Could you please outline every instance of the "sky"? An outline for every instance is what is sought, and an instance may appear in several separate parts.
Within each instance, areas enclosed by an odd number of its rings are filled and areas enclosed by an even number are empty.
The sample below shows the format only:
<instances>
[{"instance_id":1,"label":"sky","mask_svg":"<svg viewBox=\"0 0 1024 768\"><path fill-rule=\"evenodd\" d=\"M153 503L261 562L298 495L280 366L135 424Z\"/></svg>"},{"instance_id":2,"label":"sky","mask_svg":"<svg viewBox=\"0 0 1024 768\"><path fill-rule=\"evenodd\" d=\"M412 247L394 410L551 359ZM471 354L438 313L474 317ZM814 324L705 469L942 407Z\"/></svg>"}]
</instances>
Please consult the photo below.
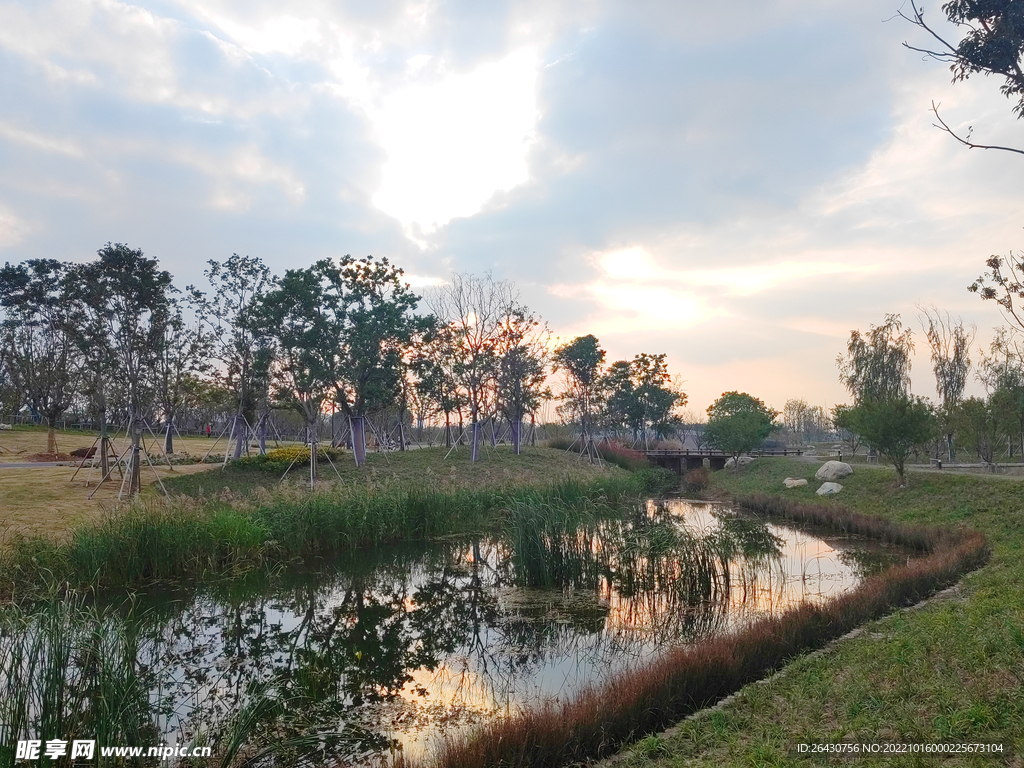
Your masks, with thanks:
<instances>
[{"instance_id":1,"label":"sky","mask_svg":"<svg viewBox=\"0 0 1024 768\"><path fill-rule=\"evenodd\" d=\"M714 5L703 0L329 2L325 0L156 0L134 3L109 0L0 0L0 262L44 257L85 261L107 242L125 242L160 260L179 286L202 283L206 261L237 253L260 257L276 272L341 255L388 257L425 293L460 271L510 280L562 341L593 332L613 359L664 352L697 411L728 389L750 392L780 410L789 397L828 407L848 399L835 367L853 328L864 330L894 312L918 332L912 389L934 398L934 383L917 308L932 305L978 327L977 349L1003 321L995 305L966 292L989 256L1024 249L1024 159L1008 153L968 150L934 127L933 100L948 123L983 143L1024 145L1024 128L991 78L951 84L949 69L900 45L926 43L922 31L895 17L900 0L753 0ZM926 6L926 17L956 40L937 6Z\"/></svg>"}]
</instances>

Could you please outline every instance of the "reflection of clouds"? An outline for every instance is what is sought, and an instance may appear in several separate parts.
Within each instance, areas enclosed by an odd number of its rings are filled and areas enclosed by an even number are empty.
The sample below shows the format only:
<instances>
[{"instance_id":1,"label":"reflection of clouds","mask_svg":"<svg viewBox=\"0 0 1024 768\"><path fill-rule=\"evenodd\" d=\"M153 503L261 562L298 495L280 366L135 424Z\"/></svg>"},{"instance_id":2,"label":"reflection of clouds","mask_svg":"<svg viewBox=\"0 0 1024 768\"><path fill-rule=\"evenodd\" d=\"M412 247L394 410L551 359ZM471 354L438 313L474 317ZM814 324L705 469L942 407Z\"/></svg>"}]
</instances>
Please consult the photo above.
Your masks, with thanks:
<instances>
[{"instance_id":1,"label":"reflection of clouds","mask_svg":"<svg viewBox=\"0 0 1024 768\"><path fill-rule=\"evenodd\" d=\"M580 559L577 565L566 562L554 588L520 587L521 564L507 545L499 541L453 542L416 550L375 550L317 572L287 576L240 591L205 594L149 612L141 621L148 627L140 658L165 685L151 697L167 706L159 725L173 742L224 720L238 709L251 682L270 682L281 691L302 692L303 681L314 682L323 729L342 730L354 749L383 749L394 740L410 755L423 755L434 740L498 714L510 714L541 701L564 701L612 676L644 665L664 651L741 628L747 623L809 602L818 603L855 585L859 571L871 567L871 557L849 556L843 542L825 541L807 533L737 515L714 503L651 502L623 519L600 520L591 526L556 534L547 543L551 556Z\"/></svg>"}]
</instances>

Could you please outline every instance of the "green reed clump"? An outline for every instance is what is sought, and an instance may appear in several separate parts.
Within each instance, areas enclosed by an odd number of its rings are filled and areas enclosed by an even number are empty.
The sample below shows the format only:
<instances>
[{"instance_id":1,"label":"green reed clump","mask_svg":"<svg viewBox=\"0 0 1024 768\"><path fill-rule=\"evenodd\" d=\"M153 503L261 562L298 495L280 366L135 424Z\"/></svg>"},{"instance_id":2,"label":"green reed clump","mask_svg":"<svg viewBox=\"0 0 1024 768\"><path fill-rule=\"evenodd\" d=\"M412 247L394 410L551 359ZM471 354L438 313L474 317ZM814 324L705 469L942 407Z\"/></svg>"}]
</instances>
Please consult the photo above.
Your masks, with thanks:
<instances>
[{"instance_id":1,"label":"green reed clump","mask_svg":"<svg viewBox=\"0 0 1024 768\"><path fill-rule=\"evenodd\" d=\"M63 600L51 599L31 613L10 605L0 612L0 765L14 766L17 740L52 740L96 739L97 745L138 745L159 743L149 696L153 681L150 673L138 664L140 638L110 611L101 611L89 605L82 595L72 595ZM104 758L96 752L94 765L114 764L113 758Z\"/></svg>"},{"instance_id":2,"label":"green reed clump","mask_svg":"<svg viewBox=\"0 0 1024 768\"><path fill-rule=\"evenodd\" d=\"M10 596L31 596L45 581L81 586L134 586L161 581L189 580L237 574L285 560L370 545L475 532L496 528L506 511L522 503L572 505L585 500L612 506L663 489L667 478L651 469L623 477L607 477L588 483L570 479L547 487L449 491L437 488L382 484L324 486L313 491L285 486L272 492L263 490L246 499L224 497L202 500L181 497L135 501L101 522L76 529L67 541L56 542L45 538L18 538L0 556L0 590Z\"/></svg>"}]
</instances>

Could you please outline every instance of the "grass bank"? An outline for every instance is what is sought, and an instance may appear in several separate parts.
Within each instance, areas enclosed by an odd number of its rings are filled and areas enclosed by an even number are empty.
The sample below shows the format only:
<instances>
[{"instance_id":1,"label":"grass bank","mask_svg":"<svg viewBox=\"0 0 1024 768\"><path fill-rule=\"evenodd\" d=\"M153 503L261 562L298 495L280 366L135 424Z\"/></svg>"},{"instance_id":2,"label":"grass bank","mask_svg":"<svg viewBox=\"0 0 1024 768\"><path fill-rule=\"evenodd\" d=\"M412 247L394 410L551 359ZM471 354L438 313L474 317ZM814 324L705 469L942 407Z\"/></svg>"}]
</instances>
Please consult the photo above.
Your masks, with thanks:
<instances>
[{"instance_id":1,"label":"grass bank","mask_svg":"<svg viewBox=\"0 0 1024 768\"><path fill-rule=\"evenodd\" d=\"M519 502L540 505L599 499L614 503L661 490L672 477L653 469L631 474L618 470L531 484L525 476L479 487L432 481L421 474L417 483L392 480L326 484L312 491L296 486L249 487L244 494L229 491L206 497L143 498L98 522L81 525L60 541L47 537L16 537L0 555L0 594L31 596L44 582L97 587L139 586L160 581L189 581L240 573L272 563L336 552L348 548L406 540L415 540L485 530L497 524L503 510Z\"/></svg>"},{"instance_id":2,"label":"grass bank","mask_svg":"<svg viewBox=\"0 0 1024 768\"><path fill-rule=\"evenodd\" d=\"M1024 531L1024 484L1003 478L912 472L907 489L896 489L892 469L858 467L837 498L824 501L815 496L814 465L782 459L760 459L739 473L713 473L713 484L719 493L747 494L764 492L833 509L845 507L876 519L919 526L969 527L983 532L993 550L987 565L965 576L953 598L936 601L914 611L900 611L866 624L861 634L831 646L826 654L799 657L781 674L745 688L729 704L680 723L668 737L648 737L630 749L616 767L635 768L722 765L780 766L820 764L824 761L794 752L797 743L851 741L919 743L1003 741L1009 751L997 756L897 756L844 759L836 764L915 766L1023 765L1024 751ZM787 476L807 478L810 485L786 491L781 482Z\"/></svg>"},{"instance_id":3,"label":"grass bank","mask_svg":"<svg viewBox=\"0 0 1024 768\"><path fill-rule=\"evenodd\" d=\"M883 520L830 505L799 503L762 496L746 496L740 503L757 514L788 518L828 530L870 535L919 551L922 555L865 580L858 588L821 606L805 605L783 615L760 620L741 632L664 655L643 670L618 677L568 702L541 707L509 719L488 724L470 736L445 744L434 763L442 768L465 768L485 766L558 766L600 758L641 735L659 730L781 667L800 653L818 648L861 624L903 606L912 604L957 581L965 573L980 566L990 555L984 536L976 532L922 527Z\"/></svg>"}]
</instances>

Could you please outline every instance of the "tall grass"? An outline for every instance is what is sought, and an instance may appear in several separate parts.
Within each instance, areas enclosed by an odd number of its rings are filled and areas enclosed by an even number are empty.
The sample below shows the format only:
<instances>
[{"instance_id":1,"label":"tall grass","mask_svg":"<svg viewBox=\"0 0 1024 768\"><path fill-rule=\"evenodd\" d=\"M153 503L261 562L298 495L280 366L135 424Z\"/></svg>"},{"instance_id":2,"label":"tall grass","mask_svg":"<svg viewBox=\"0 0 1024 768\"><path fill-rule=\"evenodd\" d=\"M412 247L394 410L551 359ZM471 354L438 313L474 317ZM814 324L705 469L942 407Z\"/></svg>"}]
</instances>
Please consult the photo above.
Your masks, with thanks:
<instances>
[{"instance_id":1,"label":"tall grass","mask_svg":"<svg viewBox=\"0 0 1024 768\"><path fill-rule=\"evenodd\" d=\"M587 483L571 479L543 488L512 488L477 490L440 490L427 486L390 485L332 486L312 491L290 487L258 492L248 498L199 500L178 497L137 501L99 523L77 528L67 541L57 542L42 537L15 539L0 556L0 590L10 596L33 596L44 583L65 583L75 586L137 586L160 581L191 580L242 573L276 562L339 551L348 548L482 531L495 528L508 509L520 503L569 505L585 500L604 500L608 505L662 491L674 478L650 469L627 476L611 476Z\"/></svg>"},{"instance_id":2,"label":"tall grass","mask_svg":"<svg viewBox=\"0 0 1024 768\"><path fill-rule=\"evenodd\" d=\"M49 600L40 611L26 612L13 605L0 612L0 766L14 766L16 741L31 739L50 740L94 739L101 745L138 745L159 743L149 700L151 682L148 672L137 665L140 638L109 612L100 612L89 606L83 596L71 596L68 600ZM113 764L112 759L103 759L97 752L96 765Z\"/></svg>"},{"instance_id":3,"label":"tall grass","mask_svg":"<svg viewBox=\"0 0 1024 768\"><path fill-rule=\"evenodd\" d=\"M469 736L444 743L433 763L441 768L461 768L558 766L599 758L644 735L663 728L774 670L802 651L820 647L866 621L879 617L897 607L911 604L955 582L966 572L982 565L990 555L987 542L979 532L913 528L829 507L805 505L767 497L746 497L740 504L754 512L784 517L837 530L873 535L919 549L924 555L865 580L858 588L822 605L803 605L782 615L757 621L742 631L667 654L644 669L617 677L567 702L540 707L517 716L490 723ZM413 764L409 761L399 761L406 768Z\"/></svg>"},{"instance_id":4,"label":"tall grass","mask_svg":"<svg viewBox=\"0 0 1024 768\"><path fill-rule=\"evenodd\" d=\"M632 472L638 471L652 466L643 453L626 447L617 442L606 439L596 444L598 453L602 460ZM570 450L577 453L581 453L583 449L583 442L578 438L559 437L547 440L547 447L562 450Z\"/></svg>"}]
</instances>

